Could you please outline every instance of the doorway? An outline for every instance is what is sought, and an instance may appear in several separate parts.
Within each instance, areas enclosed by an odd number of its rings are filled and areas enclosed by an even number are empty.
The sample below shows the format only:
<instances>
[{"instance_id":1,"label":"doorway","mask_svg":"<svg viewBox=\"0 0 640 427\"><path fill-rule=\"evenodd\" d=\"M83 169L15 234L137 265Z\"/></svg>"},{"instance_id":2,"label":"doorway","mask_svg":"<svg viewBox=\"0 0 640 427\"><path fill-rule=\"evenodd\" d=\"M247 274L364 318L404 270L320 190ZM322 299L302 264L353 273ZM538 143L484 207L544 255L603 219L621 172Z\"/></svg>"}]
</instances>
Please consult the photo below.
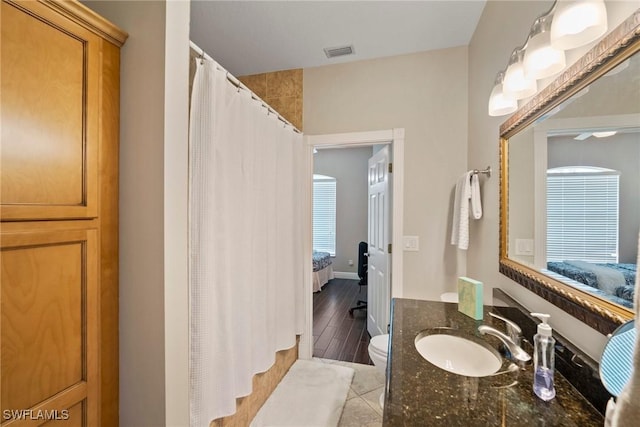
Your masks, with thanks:
<instances>
[{"instance_id":1,"label":"doorway","mask_svg":"<svg viewBox=\"0 0 640 427\"><path fill-rule=\"evenodd\" d=\"M311 263L312 245L312 196L313 154L314 148L343 148L382 145L388 145L393 161L393 177L390 190L393 195L390 201L390 225L391 229L390 238L390 289L387 297L389 301L394 298L403 296L403 285L402 281L403 271L402 245L403 225L403 192L404 182L403 178L404 154L404 128L379 131L316 135L306 135L305 140L307 153L306 157L307 179L306 187L305 226L304 241L305 253L310 255L308 261L305 265L305 281L303 289L304 308L305 316L303 332L300 338L299 347L299 358L304 359L310 359L313 355L313 305ZM390 309L390 303L386 303L386 311Z\"/></svg>"}]
</instances>

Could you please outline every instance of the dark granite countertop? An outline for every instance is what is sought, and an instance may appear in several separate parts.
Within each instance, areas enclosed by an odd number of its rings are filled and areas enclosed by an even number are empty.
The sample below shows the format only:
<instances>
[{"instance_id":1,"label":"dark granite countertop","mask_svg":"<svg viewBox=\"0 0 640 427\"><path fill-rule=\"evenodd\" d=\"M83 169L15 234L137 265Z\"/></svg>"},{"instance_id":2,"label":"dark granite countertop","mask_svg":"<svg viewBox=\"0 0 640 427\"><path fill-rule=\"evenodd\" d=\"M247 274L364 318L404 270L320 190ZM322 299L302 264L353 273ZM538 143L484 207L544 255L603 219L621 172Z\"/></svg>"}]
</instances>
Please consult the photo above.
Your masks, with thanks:
<instances>
[{"instance_id":1,"label":"dark granite countertop","mask_svg":"<svg viewBox=\"0 0 640 427\"><path fill-rule=\"evenodd\" d=\"M391 347L387 368L387 385L383 422L383 426L544 426L583 427L603 425L603 417L557 370L555 374L556 397L547 403L534 396L532 389L533 365L527 365L525 369L485 378L469 378L447 372L426 361L417 351L414 344L415 336L426 328L449 327L480 337L476 327L482 324L489 324L504 332L504 323L487 315L492 308L484 307L484 320L477 321L459 312L456 304L440 302L402 299L394 299L392 304ZM500 343L494 336L481 336L497 349ZM500 307L501 313L518 308ZM509 366L510 362L505 360L500 372Z\"/></svg>"}]
</instances>

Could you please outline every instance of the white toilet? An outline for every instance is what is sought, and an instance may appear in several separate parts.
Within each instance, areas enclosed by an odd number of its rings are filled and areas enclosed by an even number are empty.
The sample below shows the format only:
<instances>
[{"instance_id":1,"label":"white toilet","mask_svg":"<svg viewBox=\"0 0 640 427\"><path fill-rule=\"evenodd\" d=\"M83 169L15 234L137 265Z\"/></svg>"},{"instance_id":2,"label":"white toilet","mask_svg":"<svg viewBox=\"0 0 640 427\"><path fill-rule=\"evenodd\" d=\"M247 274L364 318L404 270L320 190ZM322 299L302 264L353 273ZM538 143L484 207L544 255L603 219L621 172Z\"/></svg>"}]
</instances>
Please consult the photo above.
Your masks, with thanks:
<instances>
[{"instance_id":1,"label":"white toilet","mask_svg":"<svg viewBox=\"0 0 640 427\"><path fill-rule=\"evenodd\" d=\"M385 373L386 371L389 342L389 334L383 334L371 338L368 348L369 356L380 372ZM384 390L379 399L379 403L381 407L384 407Z\"/></svg>"}]
</instances>

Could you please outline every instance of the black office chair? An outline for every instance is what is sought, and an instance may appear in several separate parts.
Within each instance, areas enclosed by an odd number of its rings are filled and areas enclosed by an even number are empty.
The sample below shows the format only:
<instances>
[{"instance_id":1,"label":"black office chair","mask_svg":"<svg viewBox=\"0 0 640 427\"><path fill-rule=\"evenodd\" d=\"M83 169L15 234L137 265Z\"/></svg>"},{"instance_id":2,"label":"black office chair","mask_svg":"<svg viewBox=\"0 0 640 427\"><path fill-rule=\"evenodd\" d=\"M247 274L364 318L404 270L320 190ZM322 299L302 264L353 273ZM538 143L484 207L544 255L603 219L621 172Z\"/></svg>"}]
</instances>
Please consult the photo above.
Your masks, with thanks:
<instances>
[{"instance_id":1,"label":"black office chair","mask_svg":"<svg viewBox=\"0 0 640 427\"><path fill-rule=\"evenodd\" d=\"M359 292L361 291L363 286L367 286L368 278L368 258L368 244L365 242L359 242L358 265L358 275L360 279L359 284ZM355 310L367 310L367 300L358 300L357 305L349 309L349 313L352 317Z\"/></svg>"}]
</instances>

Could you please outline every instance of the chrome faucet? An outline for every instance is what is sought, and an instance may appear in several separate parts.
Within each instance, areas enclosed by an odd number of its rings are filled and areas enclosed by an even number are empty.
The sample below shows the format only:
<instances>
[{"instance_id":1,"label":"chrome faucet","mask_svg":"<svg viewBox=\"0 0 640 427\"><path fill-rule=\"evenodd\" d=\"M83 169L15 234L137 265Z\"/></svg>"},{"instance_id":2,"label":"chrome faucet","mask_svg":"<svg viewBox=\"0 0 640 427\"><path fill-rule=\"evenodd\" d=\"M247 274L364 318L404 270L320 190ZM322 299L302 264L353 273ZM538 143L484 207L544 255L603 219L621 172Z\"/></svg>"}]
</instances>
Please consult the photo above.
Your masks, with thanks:
<instances>
[{"instance_id":1,"label":"chrome faucet","mask_svg":"<svg viewBox=\"0 0 640 427\"><path fill-rule=\"evenodd\" d=\"M500 339L507 348L511 354L511 358L522 365L529 363L531 360L531 356L512 340L511 337L492 327L487 325L479 325L478 330L482 335L487 334L492 335Z\"/></svg>"},{"instance_id":2,"label":"chrome faucet","mask_svg":"<svg viewBox=\"0 0 640 427\"><path fill-rule=\"evenodd\" d=\"M522 333L521 328L514 322L506 318L499 315L492 313L494 312L489 312L489 315L495 318L503 321L506 325L506 330L508 335L511 339L517 346L521 345L520 337Z\"/></svg>"}]
</instances>

